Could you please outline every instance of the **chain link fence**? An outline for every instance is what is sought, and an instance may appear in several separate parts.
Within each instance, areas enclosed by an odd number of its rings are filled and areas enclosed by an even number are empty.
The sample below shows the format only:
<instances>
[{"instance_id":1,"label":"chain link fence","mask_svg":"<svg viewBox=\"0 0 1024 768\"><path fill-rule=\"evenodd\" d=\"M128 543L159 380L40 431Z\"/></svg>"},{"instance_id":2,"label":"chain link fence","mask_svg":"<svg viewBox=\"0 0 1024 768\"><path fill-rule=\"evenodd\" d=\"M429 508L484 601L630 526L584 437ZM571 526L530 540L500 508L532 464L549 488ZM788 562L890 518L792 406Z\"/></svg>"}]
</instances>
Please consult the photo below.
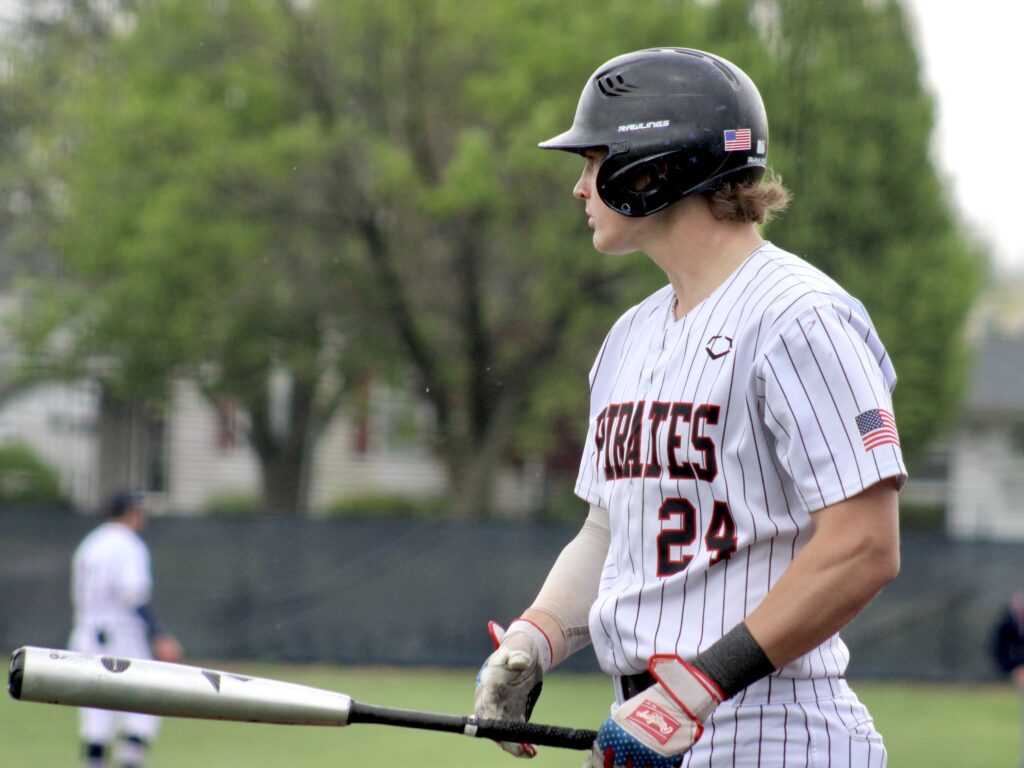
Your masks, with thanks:
<instances>
[{"instance_id":1,"label":"chain link fence","mask_svg":"<svg viewBox=\"0 0 1024 768\"><path fill-rule=\"evenodd\" d=\"M152 552L156 586L154 604L165 625L182 640L190 657L198 659L263 659L346 663L475 667L489 651L487 619L506 621L518 614L538 590L551 563L577 529L574 525L534 522L468 522L413 520L324 520L241 517L184 518L151 517L144 533ZM962 543L931 534L904 534L902 574L842 634L852 650L851 677L955 681L989 681L998 675L990 653L989 633L1011 593L1024 587L1024 544ZM70 628L68 588L70 557L79 540L98 520L65 512L0 510L0 644L10 650L21 645L65 646ZM579 671L597 670L592 654L584 650L569 660L565 667Z\"/></svg>"}]
</instances>

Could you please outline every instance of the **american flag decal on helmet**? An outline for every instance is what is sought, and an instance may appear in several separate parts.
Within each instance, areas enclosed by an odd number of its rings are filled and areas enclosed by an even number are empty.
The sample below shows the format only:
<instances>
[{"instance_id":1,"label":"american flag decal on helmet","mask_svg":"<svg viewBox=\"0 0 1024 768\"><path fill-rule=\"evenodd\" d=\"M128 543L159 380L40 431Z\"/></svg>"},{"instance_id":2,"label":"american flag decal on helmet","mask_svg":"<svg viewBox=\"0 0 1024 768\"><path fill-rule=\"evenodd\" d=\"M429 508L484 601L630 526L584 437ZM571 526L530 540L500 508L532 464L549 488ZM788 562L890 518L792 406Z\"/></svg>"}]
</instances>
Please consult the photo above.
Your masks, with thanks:
<instances>
[{"instance_id":1,"label":"american flag decal on helmet","mask_svg":"<svg viewBox=\"0 0 1024 768\"><path fill-rule=\"evenodd\" d=\"M870 450L886 444L900 445L899 439L894 418L891 412L884 409L871 409L860 414L855 418L865 449Z\"/></svg>"},{"instance_id":2,"label":"american flag decal on helmet","mask_svg":"<svg viewBox=\"0 0 1024 768\"><path fill-rule=\"evenodd\" d=\"M750 150L751 146L751 131L748 127L747 129L733 129L724 131L724 147L726 151Z\"/></svg>"}]
</instances>

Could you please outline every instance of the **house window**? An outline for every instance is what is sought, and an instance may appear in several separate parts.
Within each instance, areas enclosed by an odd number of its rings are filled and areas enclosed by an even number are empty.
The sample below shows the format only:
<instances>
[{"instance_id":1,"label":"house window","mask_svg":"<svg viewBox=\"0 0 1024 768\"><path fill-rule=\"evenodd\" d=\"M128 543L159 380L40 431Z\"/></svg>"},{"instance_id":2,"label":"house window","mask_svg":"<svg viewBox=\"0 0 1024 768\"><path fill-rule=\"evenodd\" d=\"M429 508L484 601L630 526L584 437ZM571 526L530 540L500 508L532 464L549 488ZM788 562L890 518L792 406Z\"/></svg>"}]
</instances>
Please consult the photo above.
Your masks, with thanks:
<instances>
[{"instance_id":1,"label":"house window","mask_svg":"<svg viewBox=\"0 0 1024 768\"><path fill-rule=\"evenodd\" d=\"M244 411L233 399L226 397L218 397L215 403L217 414L217 429L216 446L223 451L228 451L237 448L245 442L245 433L247 425Z\"/></svg>"},{"instance_id":2,"label":"house window","mask_svg":"<svg viewBox=\"0 0 1024 768\"><path fill-rule=\"evenodd\" d=\"M165 435L165 423L161 416L151 415L147 418L144 428L146 432L145 446L146 454L145 458L146 464L145 468L146 478L145 487L147 491L158 492L163 492L167 491L166 474Z\"/></svg>"},{"instance_id":3,"label":"house window","mask_svg":"<svg viewBox=\"0 0 1024 768\"><path fill-rule=\"evenodd\" d=\"M377 453L385 454L409 450L424 444L430 430L431 419L422 402L416 400L400 390L381 384L367 382L354 393L352 418L353 426L353 448L358 454Z\"/></svg>"}]
</instances>

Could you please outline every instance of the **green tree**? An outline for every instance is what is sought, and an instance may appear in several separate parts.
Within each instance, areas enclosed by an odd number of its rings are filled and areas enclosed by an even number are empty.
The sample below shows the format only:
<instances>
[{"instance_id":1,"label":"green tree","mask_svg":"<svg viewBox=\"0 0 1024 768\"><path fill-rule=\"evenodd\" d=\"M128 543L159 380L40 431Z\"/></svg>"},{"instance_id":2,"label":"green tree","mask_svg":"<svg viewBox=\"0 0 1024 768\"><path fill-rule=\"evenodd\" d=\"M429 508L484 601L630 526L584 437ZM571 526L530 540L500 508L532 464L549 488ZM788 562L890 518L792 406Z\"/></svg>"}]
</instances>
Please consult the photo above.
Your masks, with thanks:
<instances>
[{"instance_id":1,"label":"green tree","mask_svg":"<svg viewBox=\"0 0 1024 768\"><path fill-rule=\"evenodd\" d=\"M795 194L791 210L769 230L780 244L819 265L865 303L894 362L899 378L895 401L904 454L912 462L955 414L967 376L962 330L967 313L986 278L986 262L958 229L949 196L932 162L930 152L935 109L930 94L922 87L920 63L904 8L897 0L821 3L810 0L779 0L754 4L763 23L764 58L751 63L765 98L772 127L772 163Z\"/></svg>"},{"instance_id":2,"label":"green tree","mask_svg":"<svg viewBox=\"0 0 1024 768\"><path fill-rule=\"evenodd\" d=\"M216 5L180 0L144 6L101 56L76 70L59 118L75 128L66 160L52 169L67 184L69 204L56 241L75 282L60 285L55 300L79 321L77 360L115 359L115 380L128 392L158 392L175 374L198 374L211 394L229 394L247 407L254 419L253 443L263 462L266 500L275 507L302 505L302 464L341 393L335 388L313 409L324 386L340 380L330 362L360 365L359 345L400 350L437 417L437 445L452 475L450 509L457 515L486 514L494 466L516 453L514 441L530 418L525 405L551 370L565 364L570 333L589 337L576 358L576 393L585 394L583 375L604 328L622 307L614 293L637 268L594 260L582 234L582 217L572 209L566 165L542 164L535 146L538 137L563 127L591 61L558 40L570 12L540 14L538 2L510 3L477 16L475 3L329 3L304 9L285 3L235 2ZM266 381L277 369L287 371L293 384L289 435L273 435ZM68 312L43 313L45 330L67 322ZM548 89L535 78L573 83L572 88ZM536 52L557 53L542 63Z\"/></svg>"},{"instance_id":3,"label":"green tree","mask_svg":"<svg viewBox=\"0 0 1024 768\"><path fill-rule=\"evenodd\" d=\"M160 395L177 376L194 375L210 396L230 396L245 407L251 419L250 441L262 464L265 507L277 511L303 510L307 502L309 457L322 429L342 398L348 365L359 358L365 336L353 293L358 288L346 278L349 244L338 233L329 207L345 203L333 187L346 171L337 151L346 138L318 119L315 82L304 75L303 32L286 6L239 2L217 5L188 2L146 4L101 51L79 58L63 75L70 82L55 113L68 151L51 156L48 170L67 187L67 204L52 241L72 279L38 286L36 340L57 328L72 329L74 343L61 358L98 371L118 393ZM284 397L272 402L272 380L284 377Z\"/></svg>"},{"instance_id":4,"label":"green tree","mask_svg":"<svg viewBox=\"0 0 1024 768\"><path fill-rule=\"evenodd\" d=\"M100 54L109 41L115 19L130 8L133 0L118 0L98 6L78 0L58 0L46 3L27 1L13 5L0 30L0 255L0 293L7 297L15 293L27 277L42 282L60 282L64 269L50 235L59 225L66 198L66 184L53 170L53 162L67 147L68 130L56 114L59 105L72 86L79 63ZM40 361L22 356L14 346L6 348L0 378L0 401L46 378L74 377L79 373L73 365L40 365Z\"/></svg>"},{"instance_id":5,"label":"green tree","mask_svg":"<svg viewBox=\"0 0 1024 768\"><path fill-rule=\"evenodd\" d=\"M323 26L341 35L328 49L338 58L327 70L339 74L331 93L351 94L345 118L363 127L365 166L352 224L364 237L371 310L396 339L437 419L437 449L449 469L449 512L457 516L488 514L494 470L504 461L522 456L525 440L534 450L557 441L552 410L533 405L549 401L551 380L572 371L573 413L585 414L585 374L603 332L622 307L626 279L645 266L594 259L580 215L569 194L578 165L540 156L537 140L562 129L571 116L580 85L595 64L577 49L563 44L559 32L578 17L564 8L522 0L485 7L463 2L394 4L382 14L374 2L336 4ZM579 435L586 431L577 418L572 421Z\"/></svg>"},{"instance_id":6,"label":"green tree","mask_svg":"<svg viewBox=\"0 0 1024 768\"><path fill-rule=\"evenodd\" d=\"M60 488L59 479L54 471L44 462L26 445L16 443L0 447L0 508L40 507L65 508L69 505Z\"/></svg>"},{"instance_id":7,"label":"green tree","mask_svg":"<svg viewBox=\"0 0 1024 768\"><path fill-rule=\"evenodd\" d=\"M717 51L741 64L762 84L773 129L773 163L795 193L794 210L767 228L766 235L823 267L866 303L894 359L901 381L896 397L906 456L913 461L956 409L966 371L960 329L984 276L984 259L964 240L929 153L934 116L903 7L894 0L823 5L813 0L723 0L711 4L676 2L645 6L641 14L632 3L606 2L589 14L530 3L509 3L466 30L464 14L449 27L422 11L412 28L429 40L473 41L458 57L474 74L462 91L443 98L448 112L431 114L429 102L416 124L425 133L410 165L419 172L402 180L412 185L422 180L435 212L443 204L440 257L448 260L457 284L473 275L518 276L524 286L553 286L554 290L524 296L504 285L478 302L485 322L464 311L472 305L443 294L450 306L409 313L440 329L454 346L437 354L446 364L435 368L466 379L447 388L454 403L487 403L492 409L469 409L467 435L446 434L453 467L472 468L466 457L488 445L488 433L504 440L508 430L494 415L500 402L520 419L527 403L527 418L516 424L519 448L548 446L563 425L582 435L582 373L610 319L665 279L643 260L615 261L593 254L567 193L579 166L536 153L533 142L564 128L571 117L580 85L598 63L620 52L672 42ZM388 82L387 93L402 93L402 81L415 83L411 93L435 92L429 73L452 71L447 54L428 42L406 47L415 77L399 67L395 84L375 73L374 82ZM557 358L524 371L518 347L518 313L531 309L529 332L556 341L556 311L566 299L579 305L565 315L574 326L551 347ZM519 388L506 399L490 390L494 358L511 352L505 371L514 370ZM417 223L413 242L430 243L429 229L405 207L400 221ZM420 249L399 249L415 275L424 266ZM438 126L447 137L464 136L453 147L433 138ZM570 28L572 39L588 40L584 56L564 38ZM451 157L438 185L429 172ZM396 202L390 193L378 203L385 209ZM443 414L443 385L435 394ZM459 261L459 242L470 261ZM424 381L438 380L428 369Z\"/></svg>"},{"instance_id":8,"label":"green tree","mask_svg":"<svg viewBox=\"0 0 1024 768\"><path fill-rule=\"evenodd\" d=\"M808 256L865 299L897 363L901 428L908 455L920 448L955 402L960 365L956 334L978 278L977 259L962 242L928 155L932 115L902 11L896 3L863 0L827 7L811 0L689 2L673 0L643 6L621 0L583 4L512 0L487 5L464 0L327 0L317 3L259 0L165 0L141 5L89 56L48 58L63 84L48 127L61 141L44 169L67 193L52 243L68 280L51 280L54 301L37 303L39 328L76 330L72 360L114 360L110 379L128 392L159 392L175 375L196 375L211 394L228 394L253 415L252 442L264 465L265 503L274 508L303 508L310 449L358 371L395 371L434 407L436 446L449 469L451 513L486 515L496 466L579 440L585 432L586 371L611 320L665 280L645 258L610 259L593 253L579 208L569 195L580 166L569 157L538 152L535 143L566 128L585 79L599 63L621 52L670 43L718 51L742 65L762 87L773 129L772 160L796 195L793 210L767 231L780 245ZM285 422L273 418L268 381L283 374L290 383Z\"/></svg>"}]
</instances>

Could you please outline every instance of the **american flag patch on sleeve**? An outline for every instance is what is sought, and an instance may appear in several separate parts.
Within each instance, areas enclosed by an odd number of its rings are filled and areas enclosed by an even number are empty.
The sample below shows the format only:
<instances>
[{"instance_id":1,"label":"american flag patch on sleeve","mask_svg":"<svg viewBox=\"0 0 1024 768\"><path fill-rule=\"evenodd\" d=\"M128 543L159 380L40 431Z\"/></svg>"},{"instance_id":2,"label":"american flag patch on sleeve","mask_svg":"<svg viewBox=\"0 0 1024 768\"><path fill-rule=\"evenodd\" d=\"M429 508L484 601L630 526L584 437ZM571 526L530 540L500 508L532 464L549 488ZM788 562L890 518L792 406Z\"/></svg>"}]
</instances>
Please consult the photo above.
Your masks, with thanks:
<instances>
[{"instance_id":1,"label":"american flag patch on sleeve","mask_svg":"<svg viewBox=\"0 0 1024 768\"><path fill-rule=\"evenodd\" d=\"M900 445L899 439L893 414L884 409L871 409L860 414L855 418L865 449L870 450L886 444Z\"/></svg>"}]
</instances>

